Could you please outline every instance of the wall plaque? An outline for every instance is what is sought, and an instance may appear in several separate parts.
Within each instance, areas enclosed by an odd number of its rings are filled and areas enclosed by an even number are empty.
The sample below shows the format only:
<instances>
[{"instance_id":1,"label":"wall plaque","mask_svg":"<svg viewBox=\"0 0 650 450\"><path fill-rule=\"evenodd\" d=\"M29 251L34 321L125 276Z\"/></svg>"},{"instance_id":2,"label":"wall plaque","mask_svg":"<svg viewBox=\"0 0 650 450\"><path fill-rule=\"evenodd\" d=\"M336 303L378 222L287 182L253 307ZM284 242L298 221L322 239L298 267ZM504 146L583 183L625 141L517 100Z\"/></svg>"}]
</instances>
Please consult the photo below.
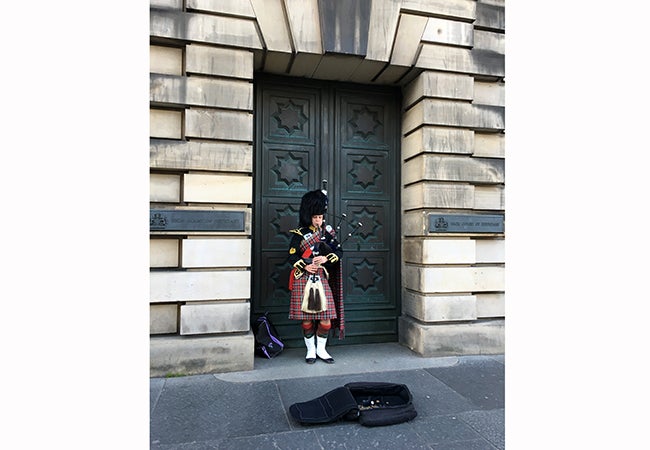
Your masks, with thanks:
<instances>
[{"instance_id":1,"label":"wall plaque","mask_svg":"<svg viewBox=\"0 0 650 450\"><path fill-rule=\"evenodd\" d=\"M429 214L429 233L504 233L504 215L468 215L462 214L458 215L440 214Z\"/></svg>"},{"instance_id":2,"label":"wall plaque","mask_svg":"<svg viewBox=\"0 0 650 450\"><path fill-rule=\"evenodd\" d=\"M150 231L245 231L245 213L241 211L205 210L200 211L196 210L166 210L152 209L150 212Z\"/></svg>"}]
</instances>

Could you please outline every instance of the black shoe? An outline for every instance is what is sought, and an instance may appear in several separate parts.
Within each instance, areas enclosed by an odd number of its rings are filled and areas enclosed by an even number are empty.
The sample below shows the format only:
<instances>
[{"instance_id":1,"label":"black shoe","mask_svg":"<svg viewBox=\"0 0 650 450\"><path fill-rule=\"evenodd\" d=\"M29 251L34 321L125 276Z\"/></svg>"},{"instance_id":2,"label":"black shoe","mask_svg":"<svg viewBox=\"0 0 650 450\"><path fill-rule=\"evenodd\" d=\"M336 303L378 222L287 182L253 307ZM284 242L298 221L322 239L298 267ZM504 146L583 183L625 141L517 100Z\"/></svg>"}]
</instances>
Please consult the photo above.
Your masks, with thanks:
<instances>
[{"instance_id":1,"label":"black shoe","mask_svg":"<svg viewBox=\"0 0 650 450\"><path fill-rule=\"evenodd\" d=\"M306 358L305 360L307 364L314 364L316 362L316 358Z\"/></svg>"},{"instance_id":2,"label":"black shoe","mask_svg":"<svg viewBox=\"0 0 650 450\"><path fill-rule=\"evenodd\" d=\"M333 364L335 363L334 359L330 357L330 358L325 359L320 357L317 357L326 363L329 364Z\"/></svg>"}]
</instances>

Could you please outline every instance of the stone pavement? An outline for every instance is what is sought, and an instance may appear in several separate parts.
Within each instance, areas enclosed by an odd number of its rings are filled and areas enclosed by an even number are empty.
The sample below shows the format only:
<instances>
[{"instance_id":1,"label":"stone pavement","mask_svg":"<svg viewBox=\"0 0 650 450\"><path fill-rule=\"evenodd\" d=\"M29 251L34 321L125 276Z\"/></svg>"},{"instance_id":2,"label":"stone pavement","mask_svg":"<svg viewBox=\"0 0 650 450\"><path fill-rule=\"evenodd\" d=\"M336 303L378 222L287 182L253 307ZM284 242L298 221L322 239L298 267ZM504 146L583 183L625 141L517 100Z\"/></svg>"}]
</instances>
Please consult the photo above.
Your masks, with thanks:
<instances>
[{"instance_id":1,"label":"stone pavement","mask_svg":"<svg viewBox=\"0 0 650 450\"><path fill-rule=\"evenodd\" d=\"M272 360L255 357L255 369L251 371L150 379L150 441L152 449L220 449L358 449L379 448L495 450L505 448L504 385L504 355L462 356L423 358L397 343L327 347L337 362L330 366L318 360L314 365L304 364L304 349L288 349ZM413 402L418 414L412 421L391 426L368 428L353 422L339 422L323 425L301 425L289 415L289 405L313 399L335 388L354 381L381 381L407 384L413 396Z\"/></svg>"}]
</instances>

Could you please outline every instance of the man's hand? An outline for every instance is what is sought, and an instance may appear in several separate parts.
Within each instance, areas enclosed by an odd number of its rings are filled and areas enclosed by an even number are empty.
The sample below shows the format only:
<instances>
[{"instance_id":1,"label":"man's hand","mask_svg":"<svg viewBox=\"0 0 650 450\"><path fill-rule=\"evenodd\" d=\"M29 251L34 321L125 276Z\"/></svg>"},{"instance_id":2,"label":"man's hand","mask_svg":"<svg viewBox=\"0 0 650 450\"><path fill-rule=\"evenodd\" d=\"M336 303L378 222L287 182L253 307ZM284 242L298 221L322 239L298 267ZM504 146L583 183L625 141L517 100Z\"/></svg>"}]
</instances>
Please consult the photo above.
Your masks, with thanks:
<instances>
[{"instance_id":1,"label":"man's hand","mask_svg":"<svg viewBox=\"0 0 650 450\"><path fill-rule=\"evenodd\" d=\"M305 270L311 274L316 273L321 264L328 262L328 259L324 256L317 256L312 259L312 263L305 266Z\"/></svg>"},{"instance_id":2,"label":"man's hand","mask_svg":"<svg viewBox=\"0 0 650 450\"><path fill-rule=\"evenodd\" d=\"M317 265L323 264L327 262L329 262L328 261L327 257L323 256L317 256L313 258L313 263Z\"/></svg>"}]
</instances>

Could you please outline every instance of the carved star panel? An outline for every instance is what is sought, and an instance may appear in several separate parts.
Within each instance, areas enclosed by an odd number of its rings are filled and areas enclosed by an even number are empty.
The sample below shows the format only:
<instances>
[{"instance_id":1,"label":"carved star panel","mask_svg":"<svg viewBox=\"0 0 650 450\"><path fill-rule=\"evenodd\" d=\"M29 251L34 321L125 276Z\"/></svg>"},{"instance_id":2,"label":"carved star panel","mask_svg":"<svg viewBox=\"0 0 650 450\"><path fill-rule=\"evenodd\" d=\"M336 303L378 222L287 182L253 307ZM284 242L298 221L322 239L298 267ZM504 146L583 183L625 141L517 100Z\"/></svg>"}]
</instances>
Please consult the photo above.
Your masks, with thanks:
<instances>
[{"instance_id":1,"label":"carved star panel","mask_svg":"<svg viewBox=\"0 0 650 450\"><path fill-rule=\"evenodd\" d=\"M315 171L313 154L314 150L312 147L302 146L283 146L279 144L264 145L264 169L262 174L264 195L278 195L287 196L293 198L301 192L306 192L310 183L310 175L314 175Z\"/></svg>"},{"instance_id":2,"label":"carved star panel","mask_svg":"<svg viewBox=\"0 0 650 450\"><path fill-rule=\"evenodd\" d=\"M355 206L353 202L349 202L347 206L346 213L351 223L355 224L360 222L362 224L346 242L343 249L368 250L383 250L391 248L388 241L388 231L385 224L386 220L386 209L388 205L376 204L371 206L365 205ZM342 231L346 237L350 228L348 224L342 225Z\"/></svg>"},{"instance_id":3,"label":"carved star panel","mask_svg":"<svg viewBox=\"0 0 650 450\"><path fill-rule=\"evenodd\" d=\"M345 305L357 303L386 303L385 294L387 280L386 275L385 261L381 258L370 256L363 256L361 257L348 257L344 262L347 274L348 285L344 286L346 293Z\"/></svg>"},{"instance_id":4,"label":"carved star panel","mask_svg":"<svg viewBox=\"0 0 650 450\"><path fill-rule=\"evenodd\" d=\"M374 152L359 150L347 150L344 161L345 167L345 189L349 194L356 195L367 195L380 196L384 198L388 198L391 179L391 175L387 170L387 162L388 158L386 152Z\"/></svg>"},{"instance_id":5,"label":"carved star panel","mask_svg":"<svg viewBox=\"0 0 650 450\"><path fill-rule=\"evenodd\" d=\"M307 172L307 168L303 164L303 158L296 156L290 152L274 155L275 164L270 167L270 171L275 175L275 184L282 184L288 188L292 187L296 184L302 184L305 176Z\"/></svg>"},{"instance_id":6,"label":"carved star panel","mask_svg":"<svg viewBox=\"0 0 650 450\"><path fill-rule=\"evenodd\" d=\"M383 107L371 105L366 105L351 103L347 103L345 111L345 134L344 145L364 146L375 146L378 144L384 144L385 140L384 112Z\"/></svg>"},{"instance_id":7,"label":"carved star panel","mask_svg":"<svg viewBox=\"0 0 650 450\"><path fill-rule=\"evenodd\" d=\"M313 141L312 130L313 125L310 111L312 99L306 98L292 98L273 95L270 98L268 117L268 134L270 138L299 141Z\"/></svg>"}]
</instances>

